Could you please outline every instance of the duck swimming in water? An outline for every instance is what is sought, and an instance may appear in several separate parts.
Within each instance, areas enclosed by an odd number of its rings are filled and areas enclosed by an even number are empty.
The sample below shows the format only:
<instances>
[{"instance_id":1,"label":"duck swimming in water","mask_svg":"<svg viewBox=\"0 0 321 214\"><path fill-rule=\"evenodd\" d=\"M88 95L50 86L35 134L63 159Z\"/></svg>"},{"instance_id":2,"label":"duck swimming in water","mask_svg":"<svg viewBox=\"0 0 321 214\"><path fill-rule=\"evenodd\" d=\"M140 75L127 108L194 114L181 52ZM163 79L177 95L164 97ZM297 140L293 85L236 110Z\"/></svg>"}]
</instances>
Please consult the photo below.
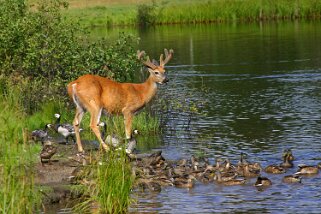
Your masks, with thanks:
<instances>
[{"instance_id":1,"label":"duck swimming in water","mask_svg":"<svg viewBox=\"0 0 321 214\"><path fill-rule=\"evenodd\" d=\"M318 174L319 171L319 167L317 166L311 166L303 164L298 165L299 169L298 170L295 174L296 175L311 175Z\"/></svg>"},{"instance_id":2,"label":"duck swimming in water","mask_svg":"<svg viewBox=\"0 0 321 214\"><path fill-rule=\"evenodd\" d=\"M283 163L280 164L281 167L286 168L292 168L293 166L293 158L292 153L290 154L291 153L287 153L283 154Z\"/></svg>"},{"instance_id":3,"label":"duck swimming in water","mask_svg":"<svg viewBox=\"0 0 321 214\"><path fill-rule=\"evenodd\" d=\"M257 179L256 183L253 185L257 187L262 187L271 186L272 184L271 180L266 177L262 177L260 174L259 177Z\"/></svg>"},{"instance_id":4,"label":"duck swimming in water","mask_svg":"<svg viewBox=\"0 0 321 214\"><path fill-rule=\"evenodd\" d=\"M227 186L241 185L246 183L246 179L240 178L235 178L227 180L223 180L225 179L223 178L221 172L217 171L216 172L214 177L214 181L215 180L220 184Z\"/></svg>"},{"instance_id":5,"label":"duck swimming in water","mask_svg":"<svg viewBox=\"0 0 321 214\"><path fill-rule=\"evenodd\" d=\"M286 172L284 168L281 166L277 165L273 164L275 165L270 165L265 168L265 172L268 173L277 174L281 174Z\"/></svg>"},{"instance_id":6,"label":"duck swimming in water","mask_svg":"<svg viewBox=\"0 0 321 214\"><path fill-rule=\"evenodd\" d=\"M193 176L189 175L185 178L184 177L174 178L173 180L173 184L175 187L182 188L193 188L194 186L194 181L197 179Z\"/></svg>"},{"instance_id":7,"label":"duck swimming in water","mask_svg":"<svg viewBox=\"0 0 321 214\"><path fill-rule=\"evenodd\" d=\"M286 175L288 176L284 176L282 180L283 182L288 183L301 183L302 177L301 177L298 175Z\"/></svg>"}]
</instances>

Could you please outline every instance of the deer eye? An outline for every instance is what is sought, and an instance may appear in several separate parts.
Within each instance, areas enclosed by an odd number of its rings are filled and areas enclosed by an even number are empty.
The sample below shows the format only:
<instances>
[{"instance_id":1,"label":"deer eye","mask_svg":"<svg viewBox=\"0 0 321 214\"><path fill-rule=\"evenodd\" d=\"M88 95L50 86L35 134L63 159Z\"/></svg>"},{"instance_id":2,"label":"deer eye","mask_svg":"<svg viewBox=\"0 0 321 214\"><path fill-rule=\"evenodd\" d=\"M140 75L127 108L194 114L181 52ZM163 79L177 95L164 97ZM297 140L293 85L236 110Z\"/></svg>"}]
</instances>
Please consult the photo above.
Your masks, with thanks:
<instances>
[{"instance_id":1,"label":"deer eye","mask_svg":"<svg viewBox=\"0 0 321 214\"><path fill-rule=\"evenodd\" d=\"M157 75L160 73L157 71L153 72Z\"/></svg>"}]
</instances>

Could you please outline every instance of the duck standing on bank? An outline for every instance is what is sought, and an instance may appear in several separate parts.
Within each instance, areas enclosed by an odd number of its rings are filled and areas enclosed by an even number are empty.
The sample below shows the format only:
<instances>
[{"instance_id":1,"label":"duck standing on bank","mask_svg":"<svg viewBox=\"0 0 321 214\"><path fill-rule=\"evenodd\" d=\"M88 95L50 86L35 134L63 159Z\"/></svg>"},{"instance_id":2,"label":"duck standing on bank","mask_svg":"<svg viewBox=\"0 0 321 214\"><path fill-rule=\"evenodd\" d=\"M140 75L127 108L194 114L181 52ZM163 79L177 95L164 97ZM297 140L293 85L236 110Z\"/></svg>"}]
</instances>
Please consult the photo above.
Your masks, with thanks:
<instances>
[{"instance_id":1,"label":"duck standing on bank","mask_svg":"<svg viewBox=\"0 0 321 214\"><path fill-rule=\"evenodd\" d=\"M60 123L61 117L61 115L57 113L55 115L56 119L57 117L56 121L53 126L54 130L65 138L66 143L67 143L69 142L69 138L71 138L74 143L75 141L74 136L75 138L75 133L73 125L67 123L63 124ZM79 130L82 131L82 129Z\"/></svg>"},{"instance_id":2,"label":"duck standing on bank","mask_svg":"<svg viewBox=\"0 0 321 214\"><path fill-rule=\"evenodd\" d=\"M40 159L43 167L44 165L43 159L47 159L49 164L51 164L50 160L55 153L56 155L57 149L53 144L51 141L48 140L44 142L43 148L41 152L40 153Z\"/></svg>"},{"instance_id":3,"label":"duck standing on bank","mask_svg":"<svg viewBox=\"0 0 321 214\"><path fill-rule=\"evenodd\" d=\"M34 140L37 140L43 142L44 140L48 135L48 128L51 128L51 124L46 124L44 128L45 129L41 129L32 131L31 135Z\"/></svg>"},{"instance_id":4,"label":"duck standing on bank","mask_svg":"<svg viewBox=\"0 0 321 214\"><path fill-rule=\"evenodd\" d=\"M120 144L122 140L116 134L108 135L106 137L107 130L107 126L105 122L98 123L101 128L102 126L101 137L104 141L106 143L113 146L114 147L118 147ZM135 140L134 136L139 135L139 131L136 129L135 129L132 134L130 140L129 138L128 144L126 149L126 153L129 154L133 153L134 149L135 150L137 143L136 138Z\"/></svg>"}]
</instances>

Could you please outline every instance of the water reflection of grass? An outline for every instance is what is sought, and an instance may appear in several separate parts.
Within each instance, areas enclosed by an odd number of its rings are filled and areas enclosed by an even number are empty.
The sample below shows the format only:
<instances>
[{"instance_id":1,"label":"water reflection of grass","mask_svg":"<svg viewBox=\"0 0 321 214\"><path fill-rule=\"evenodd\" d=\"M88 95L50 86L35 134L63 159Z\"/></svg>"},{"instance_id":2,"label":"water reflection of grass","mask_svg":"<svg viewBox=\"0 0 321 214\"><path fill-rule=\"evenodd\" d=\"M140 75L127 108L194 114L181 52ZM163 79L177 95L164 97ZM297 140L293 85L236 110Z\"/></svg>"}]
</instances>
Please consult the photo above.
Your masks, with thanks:
<instances>
[{"instance_id":1,"label":"water reflection of grass","mask_svg":"<svg viewBox=\"0 0 321 214\"><path fill-rule=\"evenodd\" d=\"M81 22L88 26L134 25L138 23L137 16L139 5L144 4L152 5L148 8L152 11L142 11L147 14L151 14L154 24L189 23L214 22L237 21L271 20L280 19L313 18L320 18L321 14L321 2L317 0L302 0L298 1L278 0L265 1L261 0L220 0L198 1L194 0L180 1L169 1L165 0L156 2L148 1L139 1L135 3L126 0L121 2L115 1L95 1L91 4L83 4L79 1L70 3L71 9L65 12L67 16L73 19L77 19L81 18Z\"/></svg>"}]
</instances>

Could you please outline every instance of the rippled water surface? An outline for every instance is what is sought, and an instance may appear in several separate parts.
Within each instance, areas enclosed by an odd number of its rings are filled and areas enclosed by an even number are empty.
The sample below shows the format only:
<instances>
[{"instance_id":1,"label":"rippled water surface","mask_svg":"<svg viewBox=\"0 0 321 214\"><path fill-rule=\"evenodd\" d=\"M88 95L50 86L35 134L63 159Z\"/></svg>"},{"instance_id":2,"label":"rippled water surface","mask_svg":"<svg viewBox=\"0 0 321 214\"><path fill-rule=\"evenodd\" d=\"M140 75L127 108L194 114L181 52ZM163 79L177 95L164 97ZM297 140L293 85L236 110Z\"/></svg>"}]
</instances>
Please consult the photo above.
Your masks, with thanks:
<instances>
[{"instance_id":1,"label":"rippled water surface","mask_svg":"<svg viewBox=\"0 0 321 214\"><path fill-rule=\"evenodd\" d=\"M145 50L150 55L158 57L164 47L172 48L176 51L173 59L167 66L170 80L168 85L160 87L159 96L186 106L195 106L199 113L187 113L176 107L162 113L166 118L164 132L159 144L155 145L150 149L161 149L165 158L171 159L188 158L193 154L205 154L213 163L216 157L229 157L234 163L238 160L240 152L246 152L251 160L261 162L262 166L280 162L283 149L291 148L296 158L294 169L289 170L287 174L295 173L298 163L317 164L321 159L321 22L298 22L276 23L265 24L165 26L141 31L125 29L141 37L140 48ZM212 184L205 185L197 182L195 188L189 190L170 187L164 188L160 194L140 193L133 192L133 197L138 201L130 207L130 212L189 213L234 212L275 213L321 213L321 180L320 175L303 179L302 185L288 185L281 182L283 175L268 175L274 184L265 191L258 191L252 186L255 181L251 180L246 186L224 187ZM97 31L97 34L113 36L116 32ZM144 149L143 144L149 142L141 142L140 148Z\"/></svg>"}]
</instances>

